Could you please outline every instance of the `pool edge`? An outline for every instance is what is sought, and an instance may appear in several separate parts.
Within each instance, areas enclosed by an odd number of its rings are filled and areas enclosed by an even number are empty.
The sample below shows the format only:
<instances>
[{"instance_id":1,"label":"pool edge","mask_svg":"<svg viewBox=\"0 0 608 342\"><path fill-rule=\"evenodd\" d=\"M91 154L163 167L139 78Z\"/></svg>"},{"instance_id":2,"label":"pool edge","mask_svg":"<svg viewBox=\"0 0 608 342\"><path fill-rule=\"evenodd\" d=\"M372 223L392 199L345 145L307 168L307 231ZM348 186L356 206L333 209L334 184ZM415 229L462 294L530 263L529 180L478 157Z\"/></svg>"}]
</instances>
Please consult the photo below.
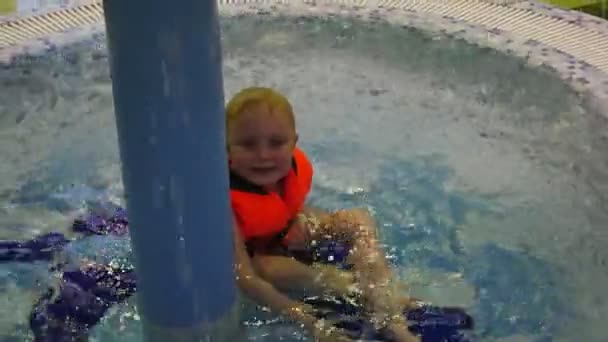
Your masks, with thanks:
<instances>
[{"instance_id":1,"label":"pool edge","mask_svg":"<svg viewBox=\"0 0 608 342\"><path fill-rule=\"evenodd\" d=\"M433 33L446 33L456 38L462 38L473 44L489 48L522 58L531 66L548 66L567 84L577 92L586 95L591 94L597 111L608 118L608 49L600 48L608 45L608 21L599 29L582 25L583 20L576 21L562 15L569 14L588 19L578 12L555 8L558 15L547 10L551 5L519 0L336 0L218 0L220 11L223 16L260 13L319 16L331 14L356 17L369 21L385 20L392 24L412 27ZM103 10L101 0L82 0L78 6L44 9L12 15L8 20L0 21L0 65L10 64L18 56L36 56L56 47L84 40L95 33L104 33Z\"/></svg>"}]
</instances>

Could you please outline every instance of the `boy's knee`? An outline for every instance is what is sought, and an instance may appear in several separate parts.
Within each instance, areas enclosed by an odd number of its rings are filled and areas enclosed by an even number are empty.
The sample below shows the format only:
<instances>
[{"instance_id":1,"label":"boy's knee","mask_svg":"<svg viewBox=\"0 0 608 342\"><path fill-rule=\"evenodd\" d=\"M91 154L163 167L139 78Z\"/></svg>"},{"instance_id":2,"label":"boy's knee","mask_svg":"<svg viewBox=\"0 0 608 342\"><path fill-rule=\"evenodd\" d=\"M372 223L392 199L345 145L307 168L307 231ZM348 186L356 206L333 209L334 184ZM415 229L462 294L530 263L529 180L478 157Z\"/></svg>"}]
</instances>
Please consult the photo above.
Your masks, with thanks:
<instances>
[{"instance_id":1,"label":"boy's knee","mask_svg":"<svg viewBox=\"0 0 608 342\"><path fill-rule=\"evenodd\" d=\"M350 210L353 216L358 219L364 221L369 221L373 220L371 213L365 208L354 208Z\"/></svg>"},{"instance_id":2,"label":"boy's knee","mask_svg":"<svg viewBox=\"0 0 608 342\"><path fill-rule=\"evenodd\" d=\"M355 208L351 209L339 211L335 213L335 218L340 222L347 225L354 226L373 226L374 222L372 216L368 210L364 208Z\"/></svg>"}]
</instances>

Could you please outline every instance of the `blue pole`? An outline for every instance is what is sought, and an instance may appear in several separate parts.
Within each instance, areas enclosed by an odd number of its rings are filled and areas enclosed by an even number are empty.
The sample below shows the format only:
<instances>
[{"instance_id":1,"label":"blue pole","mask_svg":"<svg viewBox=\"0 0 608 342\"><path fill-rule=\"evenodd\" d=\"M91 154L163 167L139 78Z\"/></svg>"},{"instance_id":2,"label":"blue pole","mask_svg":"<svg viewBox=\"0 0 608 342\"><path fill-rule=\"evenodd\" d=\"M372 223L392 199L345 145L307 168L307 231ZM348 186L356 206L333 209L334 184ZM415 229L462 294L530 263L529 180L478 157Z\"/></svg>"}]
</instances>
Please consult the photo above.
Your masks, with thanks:
<instances>
[{"instance_id":1,"label":"blue pole","mask_svg":"<svg viewBox=\"0 0 608 342\"><path fill-rule=\"evenodd\" d=\"M197 341L202 337L211 337L213 341L227 339L219 327L235 323L237 302L233 266L233 250L229 198L227 159L225 146L224 105L220 39L217 4L215 0L104 0L104 7L123 180L125 188L138 283L139 310L144 322L144 332L148 341Z\"/></svg>"}]
</instances>

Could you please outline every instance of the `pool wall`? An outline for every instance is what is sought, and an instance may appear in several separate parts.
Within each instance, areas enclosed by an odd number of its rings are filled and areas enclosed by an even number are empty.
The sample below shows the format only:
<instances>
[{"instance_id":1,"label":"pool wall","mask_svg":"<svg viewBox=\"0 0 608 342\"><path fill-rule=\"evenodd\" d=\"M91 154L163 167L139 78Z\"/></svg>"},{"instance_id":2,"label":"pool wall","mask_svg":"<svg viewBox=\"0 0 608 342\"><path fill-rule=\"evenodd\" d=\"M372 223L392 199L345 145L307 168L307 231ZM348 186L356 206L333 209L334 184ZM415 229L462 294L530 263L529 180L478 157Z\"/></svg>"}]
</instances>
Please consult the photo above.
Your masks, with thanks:
<instances>
[{"instance_id":1,"label":"pool wall","mask_svg":"<svg viewBox=\"0 0 608 342\"><path fill-rule=\"evenodd\" d=\"M521 57L530 65L548 67L554 70L563 80L577 91L588 95L589 105L608 118L608 48L608 21L585 14L531 1L475 1L454 0L448 1L432 0L416 1L317 0L288 1L284 0L232 1L220 0L219 5L221 15L230 16L249 14L272 16L276 15L309 16L349 16L368 21L386 21L396 25L417 28L466 40L471 43ZM0 17L0 63L9 64L15 57L25 55L34 56L62 45L84 40L92 34L104 34L103 9L100 1L82 0L72 0L68 5L50 6L40 9Z\"/></svg>"}]
</instances>

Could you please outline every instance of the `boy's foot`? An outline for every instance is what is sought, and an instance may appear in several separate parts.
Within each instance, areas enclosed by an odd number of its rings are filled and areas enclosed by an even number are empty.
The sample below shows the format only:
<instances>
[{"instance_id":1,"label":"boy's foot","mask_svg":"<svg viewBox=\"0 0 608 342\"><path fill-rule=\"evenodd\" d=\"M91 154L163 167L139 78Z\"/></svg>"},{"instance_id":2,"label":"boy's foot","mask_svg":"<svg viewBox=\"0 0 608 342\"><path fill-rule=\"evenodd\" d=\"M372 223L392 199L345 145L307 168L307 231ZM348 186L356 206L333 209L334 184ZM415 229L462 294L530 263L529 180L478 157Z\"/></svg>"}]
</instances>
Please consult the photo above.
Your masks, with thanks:
<instances>
[{"instance_id":1,"label":"boy's foot","mask_svg":"<svg viewBox=\"0 0 608 342\"><path fill-rule=\"evenodd\" d=\"M420 338L412 334L407 328L407 324L403 323L390 323L385 327L391 335L392 339L397 342L420 342Z\"/></svg>"},{"instance_id":2,"label":"boy's foot","mask_svg":"<svg viewBox=\"0 0 608 342\"><path fill-rule=\"evenodd\" d=\"M402 294L398 290L398 286L391 286L390 283L369 288L366 292L367 298L367 305L371 310L372 321L374 321L384 330L391 335L392 339L398 342L414 342L421 340L412 334L408 329L407 321L403 315L406 310L417 308L418 304L417 300Z\"/></svg>"}]
</instances>

